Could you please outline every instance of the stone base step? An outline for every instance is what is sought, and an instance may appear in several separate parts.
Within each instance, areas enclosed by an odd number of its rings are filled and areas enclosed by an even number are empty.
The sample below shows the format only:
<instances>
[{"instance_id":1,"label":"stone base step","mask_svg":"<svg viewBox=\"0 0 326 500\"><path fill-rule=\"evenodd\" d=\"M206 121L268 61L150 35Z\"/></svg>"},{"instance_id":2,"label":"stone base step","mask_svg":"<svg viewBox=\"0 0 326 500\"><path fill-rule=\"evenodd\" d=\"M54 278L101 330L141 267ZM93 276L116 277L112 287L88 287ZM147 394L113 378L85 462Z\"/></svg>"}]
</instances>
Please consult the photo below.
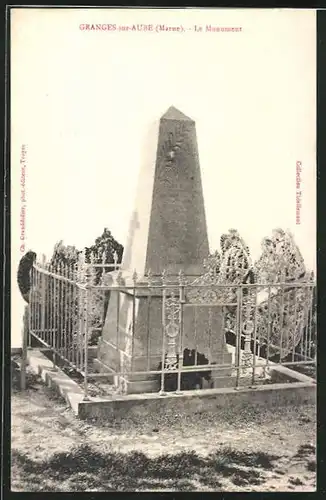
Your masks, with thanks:
<instances>
[{"instance_id":1,"label":"stone base step","mask_svg":"<svg viewBox=\"0 0 326 500\"><path fill-rule=\"evenodd\" d=\"M137 380L139 381L127 381L127 394L132 394L151 393L158 392L159 390L159 386L158 381L154 380L141 380L143 381Z\"/></svg>"},{"instance_id":2,"label":"stone base step","mask_svg":"<svg viewBox=\"0 0 326 500\"><path fill-rule=\"evenodd\" d=\"M104 367L103 365L99 359L95 358L94 359L93 358L89 367L89 372L96 373L96 377L94 377L94 379L112 384L114 383L114 373L113 371L110 373L108 368ZM91 375L90 378L92 378Z\"/></svg>"},{"instance_id":3,"label":"stone base step","mask_svg":"<svg viewBox=\"0 0 326 500\"><path fill-rule=\"evenodd\" d=\"M235 387L236 383L236 377L230 375L228 376L219 377L215 378L213 376L212 381L211 388L228 388Z\"/></svg>"},{"instance_id":4,"label":"stone base step","mask_svg":"<svg viewBox=\"0 0 326 500\"><path fill-rule=\"evenodd\" d=\"M130 375L126 383L127 394L151 393L160 391L159 380L155 374L150 374L146 375ZM202 378L202 389L213 388L227 388L235 386L235 376L228 373L229 369L225 370L213 370L212 374L212 378L209 382ZM113 371L109 374L109 368L104 365L98 358L93 358L90 370L98 375L93 379L111 384L118 385L118 378Z\"/></svg>"}]
</instances>

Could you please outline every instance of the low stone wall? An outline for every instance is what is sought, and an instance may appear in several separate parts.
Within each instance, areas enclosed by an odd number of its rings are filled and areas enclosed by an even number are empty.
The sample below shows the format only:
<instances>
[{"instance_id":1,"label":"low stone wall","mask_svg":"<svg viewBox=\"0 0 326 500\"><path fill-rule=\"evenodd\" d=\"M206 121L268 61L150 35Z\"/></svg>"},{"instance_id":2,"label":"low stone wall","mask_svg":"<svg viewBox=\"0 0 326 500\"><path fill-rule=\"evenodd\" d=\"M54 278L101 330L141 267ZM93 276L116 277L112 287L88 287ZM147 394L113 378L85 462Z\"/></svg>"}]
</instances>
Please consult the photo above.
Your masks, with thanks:
<instances>
[{"instance_id":1,"label":"low stone wall","mask_svg":"<svg viewBox=\"0 0 326 500\"><path fill-rule=\"evenodd\" d=\"M163 397L156 393L138 394L121 396L115 395L109 398L94 398L90 401L84 401L82 388L58 368L54 370L51 362L39 351L33 349L28 351L28 361L31 368L40 375L45 383L53 388L62 396L81 419L100 419L116 421L129 415L135 418L144 418L154 412L163 412L168 409L183 414L204 411L216 412L217 417L227 406L229 412L231 407L235 414L250 406L255 407L268 407L272 409L278 406L282 406L306 404L316 404L316 384L312 379L287 368L274 365L272 371L276 377L284 376L289 380L289 374L296 381L288 383L276 383L251 387L206 389L194 391L186 391L181 394L169 393Z\"/></svg>"},{"instance_id":2,"label":"low stone wall","mask_svg":"<svg viewBox=\"0 0 326 500\"><path fill-rule=\"evenodd\" d=\"M204 411L213 411L217 414L226 407L231 407L236 414L244 408L249 406L258 407L268 407L272 409L276 406L283 406L305 404L314 404L316 400L316 385L308 383L296 382L287 384L277 384L266 386L258 386L254 388L244 388L239 390L227 388L196 391L187 391L181 395L171 394L164 396L152 394L127 396L108 400L88 401L79 402L78 413L79 417L83 419L92 418L110 420L117 420L122 419L129 415L135 418L146 418L146 416L155 412L163 412L167 409L183 414Z\"/></svg>"}]
</instances>

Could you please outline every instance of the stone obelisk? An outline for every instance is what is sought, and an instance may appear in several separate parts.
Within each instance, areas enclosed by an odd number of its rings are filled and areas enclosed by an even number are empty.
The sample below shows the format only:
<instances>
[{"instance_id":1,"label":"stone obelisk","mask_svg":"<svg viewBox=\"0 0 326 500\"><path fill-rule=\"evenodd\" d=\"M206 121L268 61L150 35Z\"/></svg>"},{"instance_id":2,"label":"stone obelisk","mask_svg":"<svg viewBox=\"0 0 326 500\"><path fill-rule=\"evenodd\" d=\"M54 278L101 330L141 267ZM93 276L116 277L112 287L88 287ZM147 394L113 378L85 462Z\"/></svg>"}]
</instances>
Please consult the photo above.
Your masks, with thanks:
<instances>
[{"instance_id":1,"label":"stone obelisk","mask_svg":"<svg viewBox=\"0 0 326 500\"><path fill-rule=\"evenodd\" d=\"M203 260L208 256L209 250L203 194L195 125L194 121L172 106L160 119L158 130L154 125L152 133L157 140L149 138L143 169L140 174L136 205L130 225L129 239L125 251L122 267L125 271L135 270L142 276L150 269L154 275L160 275L164 269L170 274L176 274L182 269L186 275L197 275L201 273Z\"/></svg>"},{"instance_id":2,"label":"stone obelisk","mask_svg":"<svg viewBox=\"0 0 326 500\"><path fill-rule=\"evenodd\" d=\"M132 287L133 282L132 277L135 270L138 277L138 282L146 283L146 275L150 269L152 277L160 276L164 270L173 282L181 269L187 279L195 278L203 273L203 261L209 254L209 249L195 122L174 107L170 107L151 131L145 149L142 167L140 172L136 203L131 219L128 239L121 266L120 281L123 285ZM150 293L150 298L147 290L135 288L118 292L112 291L98 354L99 362L116 372L156 370L162 357L162 293ZM127 392L143 392L151 389L151 381L146 377L137 376L131 377L125 376ZM205 342L205 319L199 325L203 342ZM215 328L221 329L219 313L215 319ZM190 334L184 333L188 341L187 347L191 347ZM185 319L185 326L193 323L192 317Z\"/></svg>"}]
</instances>

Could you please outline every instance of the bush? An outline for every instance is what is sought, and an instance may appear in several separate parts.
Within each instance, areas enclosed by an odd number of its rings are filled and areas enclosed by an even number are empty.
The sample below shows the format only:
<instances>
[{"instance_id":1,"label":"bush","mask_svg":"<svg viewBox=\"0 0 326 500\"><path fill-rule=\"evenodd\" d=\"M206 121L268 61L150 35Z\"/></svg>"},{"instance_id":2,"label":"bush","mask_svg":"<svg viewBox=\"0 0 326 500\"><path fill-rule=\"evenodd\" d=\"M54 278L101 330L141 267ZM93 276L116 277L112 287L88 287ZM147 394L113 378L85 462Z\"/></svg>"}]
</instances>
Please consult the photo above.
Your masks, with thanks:
<instances>
[{"instance_id":1,"label":"bush","mask_svg":"<svg viewBox=\"0 0 326 500\"><path fill-rule=\"evenodd\" d=\"M19 263L17 274L17 278L18 286L24 300L28 303L29 301L29 294L31 286L31 270L35 261L37 256L35 252L29 251L22 257Z\"/></svg>"},{"instance_id":2,"label":"bush","mask_svg":"<svg viewBox=\"0 0 326 500\"><path fill-rule=\"evenodd\" d=\"M61 325L66 333L66 337L57 339L57 347L70 346L84 340L74 334L79 330L80 308L79 298L75 293L75 288L73 284L59 281L55 287L57 305L55 317L53 319L53 310L45 311L45 325L50 316L55 325ZM110 231L105 227L102 235L97 237L93 246L84 248L86 263L90 263L92 254L94 264L114 264L114 254L117 253L117 263L121 263L123 252L123 246L115 240ZM108 304L108 292L104 293L102 292L92 294L91 313L90 321L91 327L96 328L97 332L90 336L89 342L90 346L96 344L100 331L104 324L105 317ZM75 270L82 251L73 246L65 246L61 240L55 246L53 254L50 263L56 270L65 266ZM113 269L100 267L95 269L93 276L93 284L98 285L101 281L104 274ZM45 296L51 299L46 301L46 305L54 301L53 283L49 279ZM60 341L62 345L58 344Z\"/></svg>"}]
</instances>

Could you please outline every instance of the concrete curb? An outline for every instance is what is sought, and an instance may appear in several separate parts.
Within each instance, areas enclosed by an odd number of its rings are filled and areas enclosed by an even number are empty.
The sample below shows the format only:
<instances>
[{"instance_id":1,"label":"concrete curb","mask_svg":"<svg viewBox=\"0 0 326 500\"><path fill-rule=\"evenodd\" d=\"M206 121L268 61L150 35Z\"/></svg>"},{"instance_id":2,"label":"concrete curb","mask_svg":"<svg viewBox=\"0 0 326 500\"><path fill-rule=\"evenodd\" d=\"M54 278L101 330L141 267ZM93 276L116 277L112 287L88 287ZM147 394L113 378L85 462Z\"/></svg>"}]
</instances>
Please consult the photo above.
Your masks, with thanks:
<instances>
[{"instance_id":1,"label":"concrete curb","mask_svg":"<svg viewBox=\"0 0 326 500\"><path fill-rule=\"evenodd\" d=\"M157 393L118 395L106 398L93 398L89 401L85 401L83 392L79 385L68 377L63 371L58 368L54 370L52 363L39 350L28 350L28 362L32 370L40 376L46 385L54 389L65 399L76 415L82 419L96 418L108 420L114 420L123 419L127 414L139 418L145 418L149 413L161 412L168 408L178 412L211 411L218 412L227 406L232 408L235 413L248 406L263 407L269 407L305 404L314 404L316 400L316 382L305 375L299 374L285 367L273 366L273 371L278 372L297 382L279 383L251 387L206 389L199 391L186 391L180 394L170 393L163 396Z\"/></svg>"},{"instance_id":2,"label":"concrete curb","mask_svg":"<svg viewBox=\"0 0 326 500\"><path fill-rule=\"evenodd\" d=\"M59 368L53 369L53 363L39 351L35 349L27 351L27 356L28 364L33 371L42 378L43 382L49 387L55 390L62 396L72 409L77 416L79 413L79 405L83 400L84 395L82 390L79 385L75 382Z\"/></svg>"},{"instance_id":3,"label":"concrete curb","mask_svg":"<svg viewBox=\"0 0 326 500\"><path fill-rule=\"evenodd\" d=\"M181 394L170 394L163 396L157 394L143 394L119 396L107 400L98 398L91 401L84 401L79 404L79 417L83 419L90 419L117 420L125 418L127 415L140 420L153 413L161 413L167 410L184 414L198 412L213 412L217 415L227 407L232 409L233 413L238 413L249 407L264 408L269 407L272 411L274 407L297 406L303 404L316 404L316 385L311 383L295 382L294 383L278 384L237 389L233 388L213 389L206 389L199 391L187 391Z\"/></svg>"},{"instance_id":4,"label":"concrete curb","mask_svg":"<svg viewBox=\"0 0 326 500\"><path fill-rule=\"evenodd\" d=\"M269 366L270 374L276 378L277 376L282 377L282 376L287 378L290 380L306 383L312 384L316 384L316 380L304 374L292 370L286 366L277 365L276 363L270 363Z\"/></svg>"},{"instance_id":5,"label":"concrete curb","mask_svg":"<svg viewBox=\"0 0 326 500\"><path fill-rule=\"evenodd\" d=\"M20 347L12 347L11 350L11 356L15 356L17 355L21 356L22 354L22 348Z\"/></svg>"}]
</instances>

